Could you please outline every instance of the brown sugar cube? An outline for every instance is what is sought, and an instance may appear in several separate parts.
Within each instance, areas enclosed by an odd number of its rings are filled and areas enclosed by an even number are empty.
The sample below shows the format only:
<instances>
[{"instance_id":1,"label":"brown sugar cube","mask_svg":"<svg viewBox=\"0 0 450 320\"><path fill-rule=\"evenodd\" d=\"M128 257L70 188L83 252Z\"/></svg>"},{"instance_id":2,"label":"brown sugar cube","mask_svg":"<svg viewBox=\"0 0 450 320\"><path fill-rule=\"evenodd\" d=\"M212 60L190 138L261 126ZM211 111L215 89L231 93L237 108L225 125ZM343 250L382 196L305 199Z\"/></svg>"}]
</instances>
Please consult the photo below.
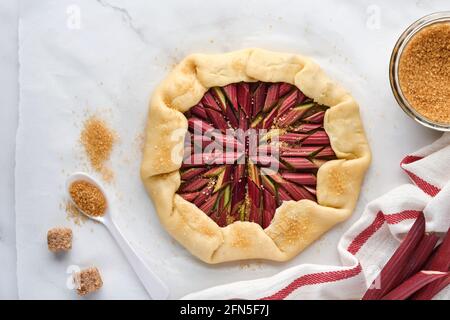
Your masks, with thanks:
<instances>
[{"instance_id":1,"label":"brown sugar cube","mask_svg":"<svg viewBox=\"0 0 450 320\"><path fill-rule=\"evenodd\" d=\"M80 271L75 274L75 282L77 289L78 295L83 296L98 290L103 286L103 282L99 271L96 267L92 267Z\"/></svg>"},{"instance_id":2,"label":"brown sugar cube","mask_svg":"<svg viewBox=\"0 0 450 320\"><path fill-rule=\"evenodd\" d=\"M47 235L48 249L53 252L66 251L70 250L72 247L72 230L69 228L53 228L48 231Z\"/></svg>"}]
</instances>

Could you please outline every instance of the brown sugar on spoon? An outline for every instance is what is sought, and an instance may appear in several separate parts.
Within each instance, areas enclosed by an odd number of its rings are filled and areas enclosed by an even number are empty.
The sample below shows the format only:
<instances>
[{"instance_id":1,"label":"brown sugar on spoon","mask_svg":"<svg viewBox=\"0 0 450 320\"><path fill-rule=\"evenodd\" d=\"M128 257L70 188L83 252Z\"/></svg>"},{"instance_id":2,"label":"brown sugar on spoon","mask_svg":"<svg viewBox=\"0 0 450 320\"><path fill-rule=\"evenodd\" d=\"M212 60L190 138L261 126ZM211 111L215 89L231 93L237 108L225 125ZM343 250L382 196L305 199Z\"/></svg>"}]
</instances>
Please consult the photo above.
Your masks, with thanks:
<instances>
[{"instance_id":1,"label":"brown sugar on spoon","mask_svg":"<svg viewBox=\"0 0 450 320\"><path fill-rule=\"evenodd\" d=\"M98 217L104 215L107 207L107 202L105 197L101 190L96 186L89 182L80 180L74 182L70 185L69 190L71 197L78 208L85 213L91 216Z\"/></svg>"},{"instance_id":2,"label":"brown sugar on spoon","mask_svg":"<svg viewBox=\"0 0 450 320\"><path fill-rule=\"evenodd\" d=\"M441 22L424 28L414 35L406 46L401 56L399 66L399 79L402 92L409 103L417 112L432 121L440 123L450 124L450 23Z\"/></svg>"}]
</instances>

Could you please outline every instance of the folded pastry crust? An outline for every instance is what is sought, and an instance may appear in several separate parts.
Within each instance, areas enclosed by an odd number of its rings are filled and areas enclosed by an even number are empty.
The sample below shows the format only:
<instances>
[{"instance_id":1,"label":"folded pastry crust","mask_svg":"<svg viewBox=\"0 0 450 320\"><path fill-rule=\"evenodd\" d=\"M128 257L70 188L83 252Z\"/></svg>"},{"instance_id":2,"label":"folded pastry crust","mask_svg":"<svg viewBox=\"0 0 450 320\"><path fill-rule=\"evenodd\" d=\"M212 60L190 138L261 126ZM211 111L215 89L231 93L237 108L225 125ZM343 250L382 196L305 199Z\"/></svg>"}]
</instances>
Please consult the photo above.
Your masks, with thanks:
<instances>
[{"instance_id":1,"label":"folded pastry crust","mask_svg":"<svg viewBox=\"0 0 450 320\"><path fill-rule=\"evenodd\" d=\"M308 58L300 55L274 52L258 49L247 49L218 55L194 54L184 59L156 89L151 99L141 171L142 180L155 206L161 222L172 236L195 256L207 263L216 263L246 259L262 259L285 261L295 256L332 227L350 216L355 206L365 172L369 166L371 155L360 118L358 105L351 95L333 81L328 78L318 65ZM330 107L325 113L324 128L329 136L332 147L338 159L326 162L317 172L317 203L309 200L291 201L284 202L277 210L270 226L265 229L253 222L235 222L222 228L197 207L176 194L181 182L179 171L182 160L183 141L187 128L187 119L183 114L200 101L209 88L243 81L284 82L295 85L307 96L319 103Z\"/></svg>"}]
</instances>

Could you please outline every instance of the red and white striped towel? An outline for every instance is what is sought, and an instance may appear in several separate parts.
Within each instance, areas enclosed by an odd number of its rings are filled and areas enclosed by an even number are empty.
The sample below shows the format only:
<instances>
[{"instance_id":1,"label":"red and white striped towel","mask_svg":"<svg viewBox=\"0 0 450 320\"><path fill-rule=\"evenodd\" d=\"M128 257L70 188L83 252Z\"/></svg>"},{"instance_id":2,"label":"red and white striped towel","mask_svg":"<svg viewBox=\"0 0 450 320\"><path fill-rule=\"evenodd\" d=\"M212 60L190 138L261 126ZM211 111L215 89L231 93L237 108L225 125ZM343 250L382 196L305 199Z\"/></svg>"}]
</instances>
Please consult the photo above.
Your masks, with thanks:
<instances>
[{"instance_id":1,"label":"red and white striped towel","mask_svg":"<svg viewBox=\"0 0 450 320\"><path fill-rule=\"evenodd\" d=\"M360 299L368 287L399 245L399 241L411 227L419 212L423 211L426 218L426 230L444 234L450 226L450 133L446 133L434 143L404 158L400 165L415 184L402 185L368 204L360 219L340 239L338 246L342 266L333 266L305 264L290 268L272 277L233 283L212 288L185 296L183 299ZM436 299L450 299L450 288L448 287L436 295Z\"/></svg>"}]
</instances>

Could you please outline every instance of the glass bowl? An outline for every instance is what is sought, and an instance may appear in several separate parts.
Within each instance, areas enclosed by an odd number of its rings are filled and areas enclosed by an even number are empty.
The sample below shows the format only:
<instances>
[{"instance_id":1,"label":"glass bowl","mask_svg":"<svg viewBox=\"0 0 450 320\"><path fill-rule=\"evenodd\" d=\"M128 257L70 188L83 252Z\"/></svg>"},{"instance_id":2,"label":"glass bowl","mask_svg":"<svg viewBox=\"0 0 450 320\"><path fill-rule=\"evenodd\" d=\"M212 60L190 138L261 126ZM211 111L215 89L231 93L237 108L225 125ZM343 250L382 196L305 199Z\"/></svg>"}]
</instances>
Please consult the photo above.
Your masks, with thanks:
<instances>
[{"instance_id":1,"label":"glass bowl","mask_svg":"<svg viewBox=\"0 0 450 320\"><path fill-rule=\"evenodd\" d=\"M450 131L450 124L444 123L438 123L426 118L415 110L409 103L405 97L401 89L398 74L400 58L404 49L413 36L424 28L436 23L446 22L450 22L450 11L443 12L439 12L431 14L421 18L409 26L401 35L396 43L391 55L389 70L390 83L393 94L398 103L405 113L418 122L426 127L441 131Z\"/></svg>"}]
</instances>

